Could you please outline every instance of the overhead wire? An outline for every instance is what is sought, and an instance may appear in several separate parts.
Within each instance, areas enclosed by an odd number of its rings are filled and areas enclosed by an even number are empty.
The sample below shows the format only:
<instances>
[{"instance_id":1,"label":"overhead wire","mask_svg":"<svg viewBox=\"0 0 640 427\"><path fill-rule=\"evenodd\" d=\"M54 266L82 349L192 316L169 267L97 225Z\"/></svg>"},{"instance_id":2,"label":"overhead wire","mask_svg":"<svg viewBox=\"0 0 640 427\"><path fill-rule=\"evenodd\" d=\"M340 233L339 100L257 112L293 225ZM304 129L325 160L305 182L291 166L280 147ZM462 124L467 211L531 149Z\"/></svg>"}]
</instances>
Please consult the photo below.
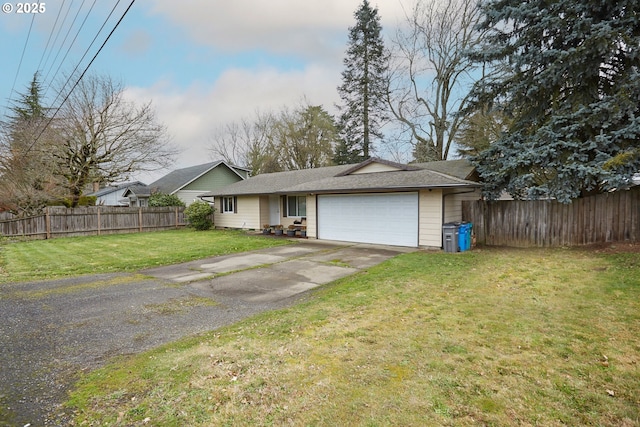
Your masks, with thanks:
<instances>
[{"instance_id":1,"label":"overhead wire","mask_svg":"<svg viewBox=\"0 0 640 427\"><path fill-rule=\"evenodd\" d=\"M85 16L73 39L69 45L65 54L58 66L45 91L43 96L46 96L48 90L52 85L61 68L70 52L85 24L92 10L95 5L97 0L94 0L93 4ZM72 24L75 22L81 10L84 5L86 0L83 0L82 5L80 6ZM71 30L72 26L70 26L69 30L66 35L63 44ZM46 81L48 76L43 80ZM55 58L54 61L55 64Z\"/></svg>"},{"instance_id":2,"label":"overhead wire","mask_svg":"<svg viewBox=\"0 0 640 427\"><path fill-rule=\"evenodd\" d=\"M64 91L66 87L71 79L75 74L78 69L91 48L111 17L121 0L118 0L99 29L89 45L73 70L69 74L65 83L58 92L58 94L52 103L54 105L59 97ZM91 6L95 5L96 0L94 0L94 4Z\"/></svg>"},{"instance_id":3,"label":"overhead wire","mask_svg":"<svg viewBox=\"0 0 640 427\"><path fill-rule=\"evenodd\" d=\"M2 115L4 116L8 107L13 101L13 97L15 92L15 88L22 66L22 65L29 41L33 30L33 26L35 21L36 13L33 13L31 22L25 43L23 49L17 68L16 73L12 86L11 90L7 99L7 104L4 108L5 113ZM72 4L70 4L62 24L61 25L54 41L54 45L57 39L67 17L70 9ZM46 52L46 48L45 48L36 72L40 72L40 66ZM48 89L50 85L43 92L42 98L44 98ZM43 85L46 80L46 76L40 81ZM72 23L68 32L69 32L75 22L75 17ZM53 33L54 29L52 29L49 36L49 41ZM55 19L57 23L60 13L58 13L58 17ZM63 40L63 44L59 47L59 52L64 44ZM48 62L49 54L45 63ZM37 1L39 5L42 1ZM67 0L63 0L63 4ZM47 45L50 44L48 40ZM60 10L62 10L62 6L61 8ZM55 28L55 23L54 26Z\"/></svg>"},{"instance_id":4,"label":"overhead wire","mask_svg":"<svg viewBox=\"0 0 640 427\"><path fill-rule=\"evenodd\" d=\"M36 69L39 70L41 69L42 61L43 61L48 49L53 35L62 11L64 7L66 0L63 0L61 6L58 11L55 21L51 30L41 57L37 67Z\"/></svg>"},{"instance_id":5,"label":"overhead wire","mask_svg":"<svg viewBox=\"0 0 640 427\"><path fill-rule=\"evenodd\" d=\"M33 14L26 40L25 41L16 72L10 93L9 92L8 102L11 102L12 97L15 90L15 86L17 81L27 48L28 44L30 38L34 23L36 14ZM5 111L6 113L6 106Z\"/></svg>"},{"instance_id":6,"label":"overhead wire","mask_svg":"<svg viewBox=\"0 0 640 427\"><path fill-rule=\"evenodd\" d=\"M64 26L70 11L71 11L72 3L70 3L68 8L67 9L61 24L56 33L53 44L52 43L52 48L49 52L45 61L43 68L45 68L49 61L49 59L53 50L53 46L55 46L57 41ZM57 56L61 50L64 43L62 43L60 47L58 49L58 54L56 54L56 58L58 57ZM61 12L64 6L64 1L61 6L60 10ZM55 60L54 58L54 62L55 64ZM71 27L73 24L72 22ZM48 77L48 72L47 75Z\"/></svg>"},{"instance_id":7,"label":"overhead wire","mask_svg":"<svg viewBox=\"0 0 640 427\"><path fill-rule=\"evenodd\" d=\"M26 150L27 153L32 149L42 136L45 131L51 124L63 106L69 98L89 69L97 57L103 49L115 31L124 19L135 2L135 0L131 0L131 2L127 8L123 13L100 47L94 55L74 84L68 92L65 97L36 137Z\"/></svg>"}]
</instances>

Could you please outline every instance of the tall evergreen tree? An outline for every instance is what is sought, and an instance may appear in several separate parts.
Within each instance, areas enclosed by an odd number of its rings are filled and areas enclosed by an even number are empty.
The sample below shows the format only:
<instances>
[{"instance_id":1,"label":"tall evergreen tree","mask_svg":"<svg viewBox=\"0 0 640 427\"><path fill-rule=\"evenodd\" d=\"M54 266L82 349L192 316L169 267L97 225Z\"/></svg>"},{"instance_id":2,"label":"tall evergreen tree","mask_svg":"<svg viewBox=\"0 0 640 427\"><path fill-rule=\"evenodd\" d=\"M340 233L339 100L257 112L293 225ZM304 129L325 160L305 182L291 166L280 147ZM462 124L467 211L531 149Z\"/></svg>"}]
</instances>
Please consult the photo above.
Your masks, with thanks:
<instances>
[{"instance_id":1,"label":"tall evergreen tree","mask_svg":"<svg viewBox=\"0 0 640 427\"><path fill-rule=\"evenodd\" d=\"M45 108L42 104L41 94L42 90L41 83L39 79L39 72L35 72L34 75L26 93L20 94L20 98L14 104L10 109L12 113L11 119L15 124L19 121L31 121L41 119L45 117Z\"/></svg>"},{"instance_id":2,"label":"tall evergreen tree","mask_svg":"<svg viewBox=\"0 0 640 427\"><path fill-rule=\"evenodd\" d=\"M485 20L481 26L489 31L488 43L474 54L477 60L490 64L508 64L508 73L500 78L484 78L477 86L478 105L491 104L510 117L508 129L490 148L475 157L479 172L486 182L485 192L488 197L497 197L504 189L516 197L553 197L564 202L583 195L626 185L633 173L640 169L640 19L640 4L635 0L604 1L598 0L535 0L524 2L520 0L490 0L483 5Z\"/></svg>"},{"instance_id":3,"label":"tall evergreen tree","mask_svg":"<svg viewBox=\"0 0 640 427\"><path fill-rule=\"evenodd\" d=\"M388 62L381 33L382 28L377 8L372 8L368 0L364 0L362 4L355 13L356 24L349 29L349 44L344 61L345 69L342 73L342 84L337 88L342 101L340 111L339 124L343 141L337 145L333 161L339 164L352 163L369 158L375 138L382 138L381 127L386 117L386 99L387 89L386 78Z\"/></svg>"},{"instance_id":4,"label":"tall evergreen tree","mask_svg":"<svg viewBox=\"0 0 640 427\"><path fill-rule=\"evenodd\" d=\"M51 149L53 137L53 133L50 129L46 129L49 119L47 112L47 108L43 105L41 84L39 78L39 74L35 73L26 91L20 95L10 108L10 114L6 123L3 123L0 139L0 207L19 215L31 215L37 213L50 201L59 195L57 183L52 171Z\"/></svg>"}]
</instances>

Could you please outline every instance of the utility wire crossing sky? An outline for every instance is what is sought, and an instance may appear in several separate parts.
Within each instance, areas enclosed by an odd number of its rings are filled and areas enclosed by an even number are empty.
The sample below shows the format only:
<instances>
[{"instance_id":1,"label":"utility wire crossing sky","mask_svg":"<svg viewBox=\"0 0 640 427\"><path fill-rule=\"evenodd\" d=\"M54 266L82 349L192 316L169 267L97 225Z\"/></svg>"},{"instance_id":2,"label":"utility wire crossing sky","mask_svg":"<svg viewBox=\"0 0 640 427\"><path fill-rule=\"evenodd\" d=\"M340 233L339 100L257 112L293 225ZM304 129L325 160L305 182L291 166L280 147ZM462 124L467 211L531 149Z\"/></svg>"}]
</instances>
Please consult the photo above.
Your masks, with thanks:
<instances>
[{"instance_id":1,"label":"utility wire crossing sky","mask_svg":"<svg viewBox=\"0 0 640 427\"><path fill-rule=\"evenodd\" d=\"M110 1L84 0L58 0L34 2L3 2L0 17L0 114L4 119L12 102L25 92L35 72L39 72L47 107L58 108L63 98L56 92L72 72L80 73L87 68L89 73L107 74L124 82L127 98L137 103L152 101L160 122L167 126L174 143L182 150L176 161L175 169L212 161L208 150L214 130L228 123L253 116L257 111L264 112L298 104L303 98L332 112L339 99L336 89L340 82L349 29L355 22L354 13L362 0L313 0L301 2L296 0L236 0L232 2L217 0L116 0ZM385 37L391 36L412 4L397 0L370 1L379 9ZM167 172L135 177L148 183Z\"/></svg>"}]
</instances>

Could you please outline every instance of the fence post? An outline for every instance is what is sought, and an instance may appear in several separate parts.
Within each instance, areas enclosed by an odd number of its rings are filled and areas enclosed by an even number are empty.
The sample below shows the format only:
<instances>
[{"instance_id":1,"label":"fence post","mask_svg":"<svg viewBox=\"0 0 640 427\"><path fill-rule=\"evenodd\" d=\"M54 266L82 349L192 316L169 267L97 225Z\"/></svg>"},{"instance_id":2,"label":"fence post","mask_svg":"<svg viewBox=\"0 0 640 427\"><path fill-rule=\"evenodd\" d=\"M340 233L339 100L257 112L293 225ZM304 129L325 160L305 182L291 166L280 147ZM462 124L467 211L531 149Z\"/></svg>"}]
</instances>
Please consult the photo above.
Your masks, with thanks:
<instances>
[{"instance_id":1,"label":"fence post","mask_svg":"<svg viewBox=\"0 0 640 427\"><path fill-rule=\"evenodd\" d=\"M46 235L46 239L50 239L51 237L51 231L50 214L49 210L50 208L48 205L45 209L45 221Z\"/></svg>"},{"instance_id":2,"label":"fence post","mask_svg":"<svg viewBox=\"0 0 640 427\"><path fill-rule=\"evenodd\" d=\"M175 208L175 226L177 230L179 228L178 224L179 214L179 208L177 205Z\"/></svg>"},{"instance_id":3,"label":"fence post","mask_svg":"<svg viewBox=\"0 0 640 427\"><path fill-rule=\"evenodd\" d=\"M98 224L97 225L98 235L101 235L101 213L100 206L98 206L97 211L97 220Z\"/></svg>"},{"instance_id":4,"label":"fence post","mask_svg":"<svg viewBox=\"0 0 640 427\"><path fill-rule=\"evenodd\" d=\"M139 221L139 232L142 232L143 228L143 223L142 225L143 218L142 211L142 207L139 207L138 217Z\"/></svg>"}]
</instances>

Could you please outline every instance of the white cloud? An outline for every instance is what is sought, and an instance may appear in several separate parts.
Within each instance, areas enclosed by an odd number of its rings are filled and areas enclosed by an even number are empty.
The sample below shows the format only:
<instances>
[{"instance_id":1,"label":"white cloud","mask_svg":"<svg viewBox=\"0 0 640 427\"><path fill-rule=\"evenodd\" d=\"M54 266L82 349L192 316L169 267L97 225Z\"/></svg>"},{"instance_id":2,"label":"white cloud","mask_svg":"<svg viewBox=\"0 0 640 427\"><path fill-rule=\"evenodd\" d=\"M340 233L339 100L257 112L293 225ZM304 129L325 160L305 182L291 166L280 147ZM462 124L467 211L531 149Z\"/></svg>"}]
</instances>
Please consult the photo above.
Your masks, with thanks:
<instances>
[{"instance_id":1,"label":"white cloud","mask_svg":"<svg viewBox=\"0 0 640 427\"><path fill-rule=\"evenodd\" d=\"M208 148L211 144L210 138L217 128L231 122L254 117L256 111L265 112L296 105L305 97L310 103L323 106L333 114L334 104L339 101L336 88L340 83L343 57L347 44L348 27L354 24L354 13L363 0L325 0L321 1L271 0L198 1L152 0L151 13L160 14L197 44L232 53L260 51L282 55L293 55L306 60L306 66L297 70L284 69L275 57L272 62L253 69L235 67L226 69L211 82L201 76L186 87L181 82L165 81L152 83L149 87L131 87L127 95L138 102L153 101L160 121L167 125L176 145L184 149L175 167L184 167L206 162L211 160ZM371 4L379 8L383 26L388 34L397 23L402 15L401 0L371 0ZM160 175L140 179L149 183Z\"/></svg>"},{"instance_id":2,"label":"white cloud","mask_svg":"<svg viewBox=\"0 0 640 427\"><path fill-rule=\"evenodd\" d=\"M339 70L332 70L313 65L301 71L282 72L274 68L267 67L255 70L245 69L228 69L213 83L194 82L185 90L174 86L172 82L162 81L148 87L128 87L126 93L127 98L137 103L152 101L159 121L167 126L175 144L182 150L175 167L184 167L204 163L211 160L208 149L211 144L210 138L215 129L227 123L246 118L252 119L256 111L266 112L297 104L305 96L311 104L324 105L327 110L332 110L334 103L338 101L336 88L339 83L340 75ZM163 172L152 176L161 176ZM146 177L147 183L152 180Z\"/></svg>"},{"instance_id":3,"label":"white cloud","mask_svg":"<svg viewBox=\"0 0 640 427\"><path fill-rule=\"evenodd\" d=\"M347 38L348 27L354 24L354 12L361 5L361 0L333 0L311 1L289 0L244 0L203 2L194 0L177 2L173 0L154 0L153 12L164 16L170 21L183 28L190 37L199 44L210 45L225 51L251 50L258 48L281 54L286 53L300 55L306 57L318 57L339 49L341 53ZM378 0L370 3L378 7L383 27L387 29L394 28L402 14L401 0Z\"/></svg>"}]
</instances>

